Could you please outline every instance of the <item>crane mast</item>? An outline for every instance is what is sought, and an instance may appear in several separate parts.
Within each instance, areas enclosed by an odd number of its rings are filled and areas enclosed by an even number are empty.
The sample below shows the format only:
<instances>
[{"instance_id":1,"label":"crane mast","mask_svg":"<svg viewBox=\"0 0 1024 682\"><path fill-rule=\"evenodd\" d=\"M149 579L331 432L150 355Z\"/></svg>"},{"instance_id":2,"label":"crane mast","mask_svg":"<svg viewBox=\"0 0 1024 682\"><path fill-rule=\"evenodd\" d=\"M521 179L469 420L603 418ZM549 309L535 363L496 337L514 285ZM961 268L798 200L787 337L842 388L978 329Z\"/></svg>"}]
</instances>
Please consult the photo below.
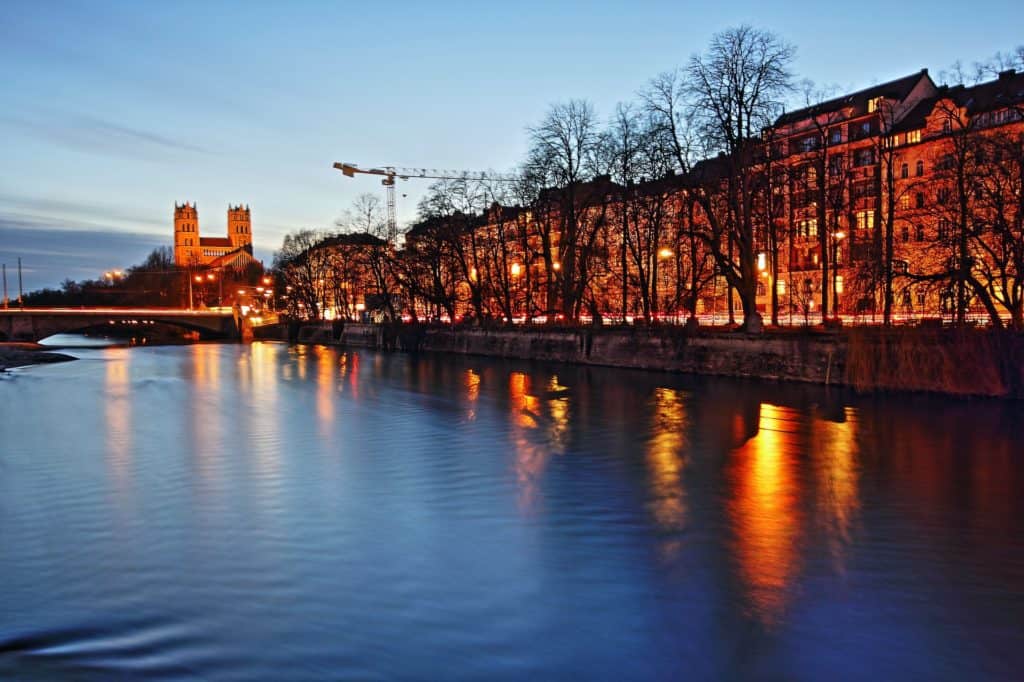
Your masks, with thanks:
<instances>
[{"instance_id":1,"label":"crane mast","mask_svg":"<svg viewBox=\"0 0 1024 682\"><path fill-rule=\"evenodd\" d=\"M394 245L397 241L397 224L395 191L396 179L407 180L411 178L453 180L469 180L483 182L516 182L516 176L482 171L459 171L443 169L421 168L411 168L387 166L364 169L352 163L335 162L332 167L339 170L347 177L353 177L357 174L382 176L382 185L386 187L387 207L387 231L388 241Z\"/></svg>"}]
</instances>

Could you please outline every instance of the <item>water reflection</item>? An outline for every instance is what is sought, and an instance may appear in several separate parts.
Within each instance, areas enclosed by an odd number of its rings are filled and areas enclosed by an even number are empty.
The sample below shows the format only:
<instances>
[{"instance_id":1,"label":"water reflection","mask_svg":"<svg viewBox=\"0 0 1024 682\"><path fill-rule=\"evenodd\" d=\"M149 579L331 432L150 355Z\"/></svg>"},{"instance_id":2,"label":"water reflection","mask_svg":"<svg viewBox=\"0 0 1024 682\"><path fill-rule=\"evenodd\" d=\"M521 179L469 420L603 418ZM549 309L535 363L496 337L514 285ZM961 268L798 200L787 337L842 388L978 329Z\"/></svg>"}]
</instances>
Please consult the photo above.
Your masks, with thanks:
<instances>
[{"instance_id":1,"label":"water reflection","mask_svg":"<svg viewBox=\"0 0 1024 682\"><path fill-rule=\"evenodd\" d=\"M745 589L749 608L761 622L767 625L777 624L783 614L789 589L798 569L801 516L799 480L795 474L799 449L797 436L799 429L799 414L794 410L762 402L756 435L732 454L729 481L732 493L729 508L735 540L735 557Z\"/></svg>"},{"instance_id":2,"label":"water reflection","mask_svg":"<svg viewBox=\"0 0 1024 682\"><path fill-rule=\"evenodd\" d=\"M839 574L845 571L846 548L851 544L851 533L859 507L857 449L856 427L858 420L855 408L845 407L842 413L842 421L837 422L818 419L813 421L809 451L815 462L819 515L819 523L823 528L833 561L833 567Z\"/></svg>"},{"instance_id":3,"label":"water reflection","mask_svg":"<svg viewBox=\"0 0 1024 682\"><path fill-rule=\"evenodd\" d=\"M815 389L468 358L364 353L258 343L83 351L89 362L26 370L0 383L6 402L0 403L0 532L5 606L0 611L0 679L101 679L200 675L229 679L394 678L820 679L834 672L883 679L1014 679L1024 662L1024 632L1019 624L1024 590L1024 421L1020 406L847 396Z\"/></svg>"},{"instance_id":4,"label":"water reflection","mask_svg":"<svg viewBox=\"0 0 1024 682\"><path fill-rule=\"evenodd\" d=\"M515 469L519 490L519 506L521 510L528 513L534 511L538 504L540 478L544 471L550 452L543 442L539 442L534 432L539 426L540 417L538 413L540 402L538 398L530 394L531 380L525 372L510 372L508 384L508 394L511 425L511 442L514 453Z\"/></svg>"},{"instance_id":5,"label":"water reflection","mask_svg":"<svg viewBox=\"0 0 1024 682\"><path fill-rule=\"evenodd\" d=\"M474 420L476 416L476 408L475 404L479 397L481 376L471 368L465 371L464 376L464 381L466 400L468 407L466 417L468 421Z\"/></svg>"},{"instance_id":6,"label":"water reflection","mask_svg":"<svg viewBox=\"0 0 1024 682\"><path fill-rule=\"evenodd\" d=\"M133 455L132 400L130 381L130 355L122 353L115 356L110 356L105 363L105 383L102 399L105 415L107 460L120 494L125 493L130 486Z\"/></svg>"},{"instance_id":7,"label":"water reflection","mask_svg":"<svg viewBox=\"0 0 1024 682\"><path fill-rule=\"evenodd\" d=\"M646 457L651 479L652 512L658 526L664 531L677 532L683 529L686 519L686 503L683 483L685 432L687 425L682 392L665 387L657 387L649 405L651 417L650 435L646 446ZM672 551L678 549L679 539L673 539L666 549Z\"/></svg>"}]
</instances>

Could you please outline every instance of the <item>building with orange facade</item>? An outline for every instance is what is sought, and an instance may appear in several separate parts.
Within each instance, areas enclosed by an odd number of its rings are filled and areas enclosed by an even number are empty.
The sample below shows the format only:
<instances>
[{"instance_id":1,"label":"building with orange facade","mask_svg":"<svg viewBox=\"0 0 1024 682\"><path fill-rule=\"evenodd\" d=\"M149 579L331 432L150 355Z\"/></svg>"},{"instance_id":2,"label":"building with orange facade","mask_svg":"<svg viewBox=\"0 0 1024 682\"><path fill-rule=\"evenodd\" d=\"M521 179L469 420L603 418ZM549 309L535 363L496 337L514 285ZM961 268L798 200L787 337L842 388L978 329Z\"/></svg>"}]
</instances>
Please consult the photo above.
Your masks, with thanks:
<instances>
[{"instance_id":1,"label":"building with orange facade","mask_svg":"<svg viewBox=\"0 0 1024 682\"><path fill-rule=\"evenodd\" d=\"M887 314L896 322L955 315L1024 327L1024 75L1008 70L991 81L971 86L938 86L924 70L856 92L815 102L782 115L754 141L740 167L750 185L757 310L782 324L814 323L838 315L848 322L878 322ZM730 234L713 229L713 223L733 219L724 190L736 161L720 155L657 178L617 184L608 176L538 192L526 207L493 206L479 215L435 217L412 227L393 267L373 285L400 291L405 312L415 317L557 320L579 319L684 321L692 317L723 322L738 318L739 297L722 272L724 258L739 258Z\"/></svg>"},{"instance_id":2,"label":"building with orange facade","mask_svg":"<svg viewBox=\"0 0 1024 682\"><path fill-rule=\"evenodd\" d=\"M174 261L177 266L194 268L199 267L209 268L230 267L241 270L254 261L252 245L251 214L249 207L240 205L227 207L227 237L204 237L200 235L198 211L195 203L190 204L186 203L179 205L175 203L174 216Z\"/></svg>"}]
</instances>

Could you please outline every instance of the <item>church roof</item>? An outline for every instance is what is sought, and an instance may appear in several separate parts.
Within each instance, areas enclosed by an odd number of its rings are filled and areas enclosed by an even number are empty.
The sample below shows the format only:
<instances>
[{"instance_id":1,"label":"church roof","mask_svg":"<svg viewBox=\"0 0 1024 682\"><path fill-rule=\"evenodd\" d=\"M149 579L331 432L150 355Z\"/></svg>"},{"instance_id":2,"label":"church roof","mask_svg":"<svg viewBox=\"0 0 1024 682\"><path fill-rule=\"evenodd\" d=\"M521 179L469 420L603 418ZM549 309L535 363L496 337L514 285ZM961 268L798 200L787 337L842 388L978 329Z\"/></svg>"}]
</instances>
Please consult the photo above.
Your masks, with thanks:
<instances>
[{"instance_id":1,"label":"church roof","mask_svg":"<svg viewBox=\"0 0 1024 682\"><path fill-rule=\"evenodd\" d=\"M227 247L229 248L233 246L231 240L226 237L200 237L200 246L217 247Z\"/></svg>"}]
</instances>

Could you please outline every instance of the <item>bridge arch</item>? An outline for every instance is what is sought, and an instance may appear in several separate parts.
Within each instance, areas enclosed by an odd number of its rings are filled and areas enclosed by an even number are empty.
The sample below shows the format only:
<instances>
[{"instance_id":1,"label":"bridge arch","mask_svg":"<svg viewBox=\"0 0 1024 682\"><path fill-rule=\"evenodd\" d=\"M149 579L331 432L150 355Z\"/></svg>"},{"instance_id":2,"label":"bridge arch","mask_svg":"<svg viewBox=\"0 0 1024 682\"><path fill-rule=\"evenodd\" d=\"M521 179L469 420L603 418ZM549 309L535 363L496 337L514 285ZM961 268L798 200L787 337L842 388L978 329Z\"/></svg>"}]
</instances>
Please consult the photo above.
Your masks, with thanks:
<instances>
[{"instance_id":1,"label":"bridge arch","mask_svg":"<svg viewBox=\"0 0 1024 682\"><path fill-rule=\"evenodd\" d=\"M157 310L69 310L59 309L51 310L0 310L0 336L10 341L26 341L37 342L55 334L101 328L113 322L129 323L134 322L150 322L192 330L207 338L239 338L238 328L232 313L213 313L201 311Z\"/></svg>"}]
</instances>

